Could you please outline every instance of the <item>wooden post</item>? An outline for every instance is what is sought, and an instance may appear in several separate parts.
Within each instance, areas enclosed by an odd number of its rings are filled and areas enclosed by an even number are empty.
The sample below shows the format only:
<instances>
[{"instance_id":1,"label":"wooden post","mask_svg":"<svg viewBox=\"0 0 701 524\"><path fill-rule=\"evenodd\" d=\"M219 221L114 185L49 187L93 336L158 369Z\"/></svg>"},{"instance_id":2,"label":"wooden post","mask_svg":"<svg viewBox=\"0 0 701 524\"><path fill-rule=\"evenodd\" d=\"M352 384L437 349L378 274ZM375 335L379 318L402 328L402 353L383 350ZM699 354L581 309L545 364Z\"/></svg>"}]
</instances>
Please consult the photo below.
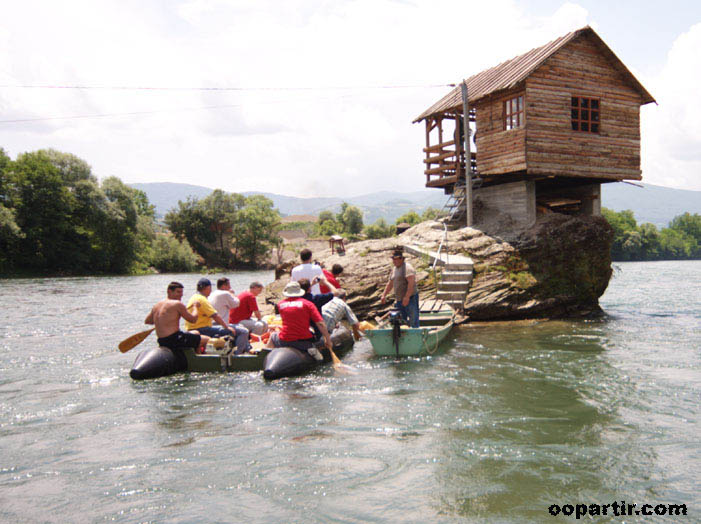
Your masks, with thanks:
<instances>
[{"instance_id":1,"label":"wooden post","mask_svg":"<svg viewBox=\"0 0 701 524\"><path fill-rule=\"evenodd\" d=\"M464 145L465 167L465 179L466 223L467 227L471 227L473 222L472 182L470 138L471 132L469 124L469 114L468 91L466 82L464 79L461 85L464 131Z\"/></svg>"}]
</instances>

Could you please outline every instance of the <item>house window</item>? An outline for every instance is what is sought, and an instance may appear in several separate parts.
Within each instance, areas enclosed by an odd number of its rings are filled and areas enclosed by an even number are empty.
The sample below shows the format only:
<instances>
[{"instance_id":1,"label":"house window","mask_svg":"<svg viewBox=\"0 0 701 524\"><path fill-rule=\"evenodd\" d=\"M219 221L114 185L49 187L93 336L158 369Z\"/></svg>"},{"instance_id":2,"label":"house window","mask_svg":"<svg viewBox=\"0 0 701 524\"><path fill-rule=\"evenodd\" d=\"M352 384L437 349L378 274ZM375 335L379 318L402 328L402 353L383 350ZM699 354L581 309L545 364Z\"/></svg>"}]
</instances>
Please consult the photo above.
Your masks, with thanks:
<instances>
[{"instance_id":1,"label":"house window","mask_svg":"<svg viewBox=\"0 0 701 524\"><path fill-rule=\"evenodd\" d=\"M504 130L509 130L522 127L524 122L524 109L523 96L520 96L504 101Z\"/></svg>"},{"instance_id":2,"label":"house window","mask_svg":"<svg viewBox=\"0 0 701 524\"><path fill-rule=\"evenodd\" d=\"M600 106L599 99L580 97L571 97L571 120L572 130L594 133L599 133L600 117Z\"/></svg>"}]
</instances>

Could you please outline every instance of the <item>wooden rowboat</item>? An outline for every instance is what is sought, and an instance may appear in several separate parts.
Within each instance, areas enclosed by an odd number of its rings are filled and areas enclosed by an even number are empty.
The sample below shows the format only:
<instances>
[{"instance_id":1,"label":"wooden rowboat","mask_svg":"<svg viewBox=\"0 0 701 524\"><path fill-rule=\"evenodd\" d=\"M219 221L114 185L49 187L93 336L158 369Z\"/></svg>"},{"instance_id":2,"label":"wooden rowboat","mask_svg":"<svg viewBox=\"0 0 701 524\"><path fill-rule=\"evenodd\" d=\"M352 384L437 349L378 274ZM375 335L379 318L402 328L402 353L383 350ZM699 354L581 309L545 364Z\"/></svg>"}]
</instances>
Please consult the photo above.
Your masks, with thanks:
<instances>
[{"instance_id":1,"label":"wooden rowboat","mask_svg":"<svg viewBox=\"0 0 701 524\"><path fill-rule=\"evenodd\" d=\"M403 325L400 330L391 325L383 324L377 329L368 330L364 333L370 341L375 354L379 356L414 356L431 355L437 351L441 343L451 330L454 324L454 311L448 309L431 312L420 312L420 328L407 328Z\"/></svg>"}]
</instances>

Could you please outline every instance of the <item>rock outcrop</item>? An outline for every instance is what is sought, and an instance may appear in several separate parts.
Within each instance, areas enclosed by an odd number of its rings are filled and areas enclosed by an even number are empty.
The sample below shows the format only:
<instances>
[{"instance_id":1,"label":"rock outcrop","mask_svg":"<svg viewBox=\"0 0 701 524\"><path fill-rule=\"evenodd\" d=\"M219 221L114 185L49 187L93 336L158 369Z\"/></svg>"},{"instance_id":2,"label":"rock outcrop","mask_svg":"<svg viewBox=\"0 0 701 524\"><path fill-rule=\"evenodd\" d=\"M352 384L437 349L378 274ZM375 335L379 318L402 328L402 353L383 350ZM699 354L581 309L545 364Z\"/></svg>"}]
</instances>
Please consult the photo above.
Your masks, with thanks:
<instances>
[{"instance_id":1,"label":"rock outcrop","mask_svg":"<svg viewBox=\"0 0 701 524\"><path fill-rule=\"evenodd\" d=\"M495 227L489 232L468 227L447 233L447 245L450 253L468 256L474 260L474 277L465 305L465 314L472 320L501 320L546 317L550 318L580 316L601 312L597 300L605 291L612 273L610 254L613 231L603 217L571 216L553 213L539 217L535 225L527 229L516 230L511 227ZM442 223L424 222L393 238L358 242L347 245L346 256L331 253L329 249L314 253L314 258L328 268L338 262L345 268L340 280L348 294L348 303L360 318L371 318L388 310L390 304L380 305L380 298L388 279L391 266L390 254L395 247L411 244L436 251L444 235ZM417 281L422 299L434 297L435 283L428 259L407 255L408 259L417 270ZM266 287L265 302L272 304L282 298L281 291L288 280L289 268L296 264L296 260L284 264L276 281Z\"/></svg>"}]
</instances>

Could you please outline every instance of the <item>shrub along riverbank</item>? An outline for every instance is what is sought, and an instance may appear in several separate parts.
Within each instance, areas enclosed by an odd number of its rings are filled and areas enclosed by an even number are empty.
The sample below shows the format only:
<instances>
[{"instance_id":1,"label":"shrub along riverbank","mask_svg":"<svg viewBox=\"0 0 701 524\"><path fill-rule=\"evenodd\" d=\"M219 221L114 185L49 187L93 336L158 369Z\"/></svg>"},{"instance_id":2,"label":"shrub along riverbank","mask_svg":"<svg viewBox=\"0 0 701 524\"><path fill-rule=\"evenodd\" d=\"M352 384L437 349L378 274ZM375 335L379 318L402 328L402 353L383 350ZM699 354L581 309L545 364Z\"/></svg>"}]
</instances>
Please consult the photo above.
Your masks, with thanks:
<instances>
[{"instance_id":1,"label":"shrub along riverbank","mask_svg":"<svg viewBox=\"0 0 701 524\"><path fill-rule=\"evenodd\" d=\"M117 176L98 181L87 162L73 155L50 149L21 154L13 161L0 147L0 276L111 274L136 274L155 271L168 272L190 272L205 266L254 268L264 261L276 239L279 217L270 200L261 196L245 197L220 191L202 201L188 200L166 217L167 228L156 222L153 208L144 192L127 186ZM230 256L211 257L213 245Z\"/></svg>"},{"instance_id":2,"label":"shrub along riverbank","mask_svg":"<svg viewBox=\"0 0 701 524\"><path fill-rule=\"evenodd\" d=\"M644 261L701 259L701 215L685 213L674 218L667 227L660 230L653 224L649 223L637 224L632 211L628 210L617 212L603 208L602 213L614 230L614 237L611 249L611 256L614 261Z\"/></svg>"}]
</instances>

